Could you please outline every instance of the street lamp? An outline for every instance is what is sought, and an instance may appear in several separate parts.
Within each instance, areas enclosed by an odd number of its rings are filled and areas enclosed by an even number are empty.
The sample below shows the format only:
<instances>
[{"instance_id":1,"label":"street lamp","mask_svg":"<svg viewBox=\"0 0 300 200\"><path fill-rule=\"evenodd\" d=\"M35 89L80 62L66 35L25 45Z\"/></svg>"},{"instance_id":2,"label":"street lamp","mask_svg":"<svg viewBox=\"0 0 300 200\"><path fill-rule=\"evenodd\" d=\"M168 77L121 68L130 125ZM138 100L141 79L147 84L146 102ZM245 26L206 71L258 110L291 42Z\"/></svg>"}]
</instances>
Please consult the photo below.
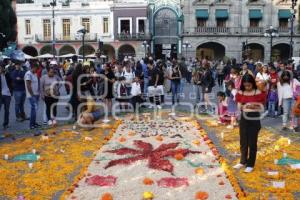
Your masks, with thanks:
<instances>
[{"instance_id":1,"label":"street lamp","mask_svg":"<svg viewBox=\"0 0 300 200\"><path fill-rule=\"evenodd\" d=\"M291 13L290 20L291 24L290 39L290 54L289 56L291 60L293 56L293 44L294 28L295 13L295 9L294 9L297 4L297 0L292 0Z\"/></svg>"},{"instance_id":2,"label":"street lamp","mask_svg":"<svg viewBox=\"0 0 300 200\"><path fill-rule=\"evenodd\" d=\"M191 44L187 41L183 43L182 46L185 50L185 52L186 50L185 55L187 61L187 54L188 48L192 48Z\"/></svg>"},{"instance_id":3,"label":"street lamp","mask_svg":"<svg viewBox=\"0 0 300 200\"><path fill-rule=\"evenodd\" d=\"M4 43L6 36L5 34L0 32L0 51L2 51L2 47L3 49L5 45L4 44Z\"/></svg>"},{"instance_id":4,"label":"street lamp","mask_svg":"<svg viewBox=\"0 0 300 200\"><path fill-rule=\"evenodd\" d=\"M81 34L82 38L82 50L83 62L85 59L85 47L84 49L85 41L85 35L87 32L87 31L83 26L81 29L76 32L79 34Z\"/></svg>"},{"instance_id":5,"label":"street lamp","mask_svg":"<svg viewBox=\"0 0 300 200\"><path fill-rule=\"evenodd\" d=\"M143 41L142 46L144 47L145 55L145 59L147 55L147 51L149 47L149 45L147 41Z\"/></svg>"},{"instance_id":6,"label":"street lamp","mask_svg":"<svg viewBox=\"0 0 300 200\"><path fill-rule=\"evenodd\" d=\"M55 42L56 44L55 37L55 11L54 7L55 8L57 4L56 5L56 0L52 0L52 3L51 1L50 5L52 8L52 30L53 34L52 39L52 50L53 58L55 58Z\"/></svg>"},{"instance_id":7,"label":"street lamp","mask_svg":"<svg viewBox=\"0 0 300 200\"><path fill-rule=\"evenodd\" d=\"M272 62L272 54L273 38L275 37L279 37L279 34L277 29L273 28L273 26L269 26L271 27L265 31L264 35L265 37L269 37L270 39L270 62Z\"/></svg>"}]
</instances>

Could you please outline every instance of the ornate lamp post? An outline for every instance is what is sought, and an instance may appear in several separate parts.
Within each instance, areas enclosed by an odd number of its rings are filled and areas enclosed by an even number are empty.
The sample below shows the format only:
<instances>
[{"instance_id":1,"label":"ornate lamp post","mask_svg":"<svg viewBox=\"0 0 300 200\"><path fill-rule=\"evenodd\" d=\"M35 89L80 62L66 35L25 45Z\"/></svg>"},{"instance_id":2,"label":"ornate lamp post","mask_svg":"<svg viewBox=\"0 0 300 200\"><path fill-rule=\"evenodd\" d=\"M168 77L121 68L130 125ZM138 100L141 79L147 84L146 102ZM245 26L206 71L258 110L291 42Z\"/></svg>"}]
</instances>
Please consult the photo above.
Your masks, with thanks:
<instances>
[{"instance_id":1,"label":"ornate lamp post","mask_svg":"<svg viewBox=\"0 0 300 200\"><path fill-rule=\"evenodd\" d=\"M187 60L187 54L188 48L192 48L191 44L187 41L185 41L182 45L182 46L185 50L185 56Z\"/></svg>"},{"instance_id":2,"label":"ornate lamp post","mask_svg":"<svg viewBox=\"0 0 300 200\"><path fill-rule=\"evenodd\" d=\"M148 51L149 45L147 41L143 41L142 46L144 47L145 57L146 58Z\"/></svg>"},{"instance_id":3,"label":"ornate lamp post","mask_svg":"<svg viewBox=\"0 0 300 200\"><path fill-rule=\"evenodd\" d=\"M289 56L291 60L293 56L293 44L294 28L295 12L295 7L297 4L297 0L292 0L291 13L290 20L291 24L290 37L290 54Z\"/></svg>"},{"instance_id":4,"label":"ornate lamp post","mask_svg":"<svg viewBox=\"0 0 300 200\"><path fill-rule=\"evenodd\" d=\"M265 31L264 35L265 37L269 37L270 39L270 62L272 62L272 54L273 38L275 37L279 37L279 34L277 29L273 28L273 26L269 26L271 27Z\"/></svg>"},{"instance_id":5,"label":"ornate lamp post","mask_svg":"<svg viewBox=\"0 0 300 200\"><path fill-rule=\"evenodd\" d=\"M85 36L87 32L87 31L83 26L81 29L76 32L79 34L81 34L82 38L82 49L83 63L85 59L85 47L84 49L85 41Z\"/></svg>"},{"instance_id":6,"label":"ornate lamp post","mask_svg":"<svg viewBox=\"0 0 300 200\"><path fill-rule=\"evenodd\" d=\"M55 58L55 42L56 44L55 37L55 10L56 4L57 6L56 0L52 0L52 3L51 1L50 5L52 8L52 33L53 31L52 35L53 33L52 40L52 50L53 58Z\"/></svg>"}]
</instances>

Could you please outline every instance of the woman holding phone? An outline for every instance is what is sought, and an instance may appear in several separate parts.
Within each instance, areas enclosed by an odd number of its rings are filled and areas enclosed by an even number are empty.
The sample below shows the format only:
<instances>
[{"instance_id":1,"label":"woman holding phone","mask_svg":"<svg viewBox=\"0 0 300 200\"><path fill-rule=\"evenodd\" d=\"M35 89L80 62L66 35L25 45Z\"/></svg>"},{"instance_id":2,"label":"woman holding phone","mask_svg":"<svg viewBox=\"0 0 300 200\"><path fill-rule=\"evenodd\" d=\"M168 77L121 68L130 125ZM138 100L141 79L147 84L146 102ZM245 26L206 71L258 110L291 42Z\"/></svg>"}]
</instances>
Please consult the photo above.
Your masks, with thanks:
<instances>
[{"instance_id":1,"label":"woman holding phone","mask_svg":"<svg viewBox=\"0 0 300 200\"><path fill-rule=\"evenodd\" d=\"M260 91L257 87L256 82L253 76L249 74L245 74L242 79L240 91L236 94L236 99L241 116L240 121L240 146L241 156L240 163L234 166L235 169L240 169L245 166L247 168L243 171L246 173L250 173L253 171L256 159L257 151L257 147L258 135L261 128L260 114L264 109L265 98L265 94Z\"/></svg>"}]
</instances>

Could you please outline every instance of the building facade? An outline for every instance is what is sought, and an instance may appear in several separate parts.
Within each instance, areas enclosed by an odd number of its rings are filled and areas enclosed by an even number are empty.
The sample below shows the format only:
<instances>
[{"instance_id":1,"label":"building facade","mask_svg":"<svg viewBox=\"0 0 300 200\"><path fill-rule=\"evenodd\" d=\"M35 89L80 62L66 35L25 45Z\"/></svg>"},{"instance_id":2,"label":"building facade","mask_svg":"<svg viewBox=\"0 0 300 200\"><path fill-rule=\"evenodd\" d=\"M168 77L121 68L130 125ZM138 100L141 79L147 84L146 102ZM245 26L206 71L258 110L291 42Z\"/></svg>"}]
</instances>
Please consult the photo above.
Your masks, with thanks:
<instances>
[{"instance_id":1,"label":"building facade","mask_svg":"<svg viewBox=\"0 0 300 200\"><path fill-rule=\"evenodd\" d=\"M66 3L57 3L54 9L54 18L55 24L53 30L53 22L52 18L53 12L53 8L50 1L37 0L35 1L25 1L17 3L18 31L18 46L27 54L34 56L40 55L48 53L52 54L53 48L53 31L55 38L55 51L56 55L75 54L82 55L83 51L81 38L77 33L83 26L87 31L84 48L85 55L93 54L99 49L110 59L128 57L132 56L143 57L146 50L143 46L144 41L148 42L149 36L147 14L147 1L143 0L117 0L113 1L101 0L92 0L88 1L78 0L73 0Z\"/></svg>"},{"instance_id":2,"label":"building facade","mask_svg":"<svg viewBox=\"0 0 300 200\"><path fill-rule=\"evenodd\" d=\"M183 38L183 42L191 44L187 51L187 57L191 57L215 59L220 59L225 56L231 58L236 58L240 61L244 57L267 62L272 58L272 60L285 60L289 58L290 54L290 31L291 24L290 22L292 1L280 0L243 0L239 1L231 0L192 0L184 2L183 11L185 18ZM294 28L294 42L293 55L299 57L299 45L300 41L298 27L298 9L299 5L296 5L296 10ZM272 25L278 32L278 37L272 38L272 56L271 55L271 38L264 35L265 31Z\"/></svg>"}]
</instances>

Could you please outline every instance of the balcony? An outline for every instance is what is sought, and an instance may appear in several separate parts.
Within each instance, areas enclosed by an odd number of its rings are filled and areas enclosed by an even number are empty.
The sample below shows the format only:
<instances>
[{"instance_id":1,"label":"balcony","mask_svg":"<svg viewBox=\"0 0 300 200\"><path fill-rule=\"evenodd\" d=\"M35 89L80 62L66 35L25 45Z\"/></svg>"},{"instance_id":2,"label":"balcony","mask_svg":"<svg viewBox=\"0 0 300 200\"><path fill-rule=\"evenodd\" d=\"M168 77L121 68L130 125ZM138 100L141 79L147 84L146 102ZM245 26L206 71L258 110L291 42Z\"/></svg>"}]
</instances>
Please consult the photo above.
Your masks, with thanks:
<instances>
[{"instance_id":1,"label":"balcony","mask_svg":"<svg viewBox=\"0 0 300 200\"><path fill-rule=\"evenodd\" d=\"M182 34L185 36L190 36L205 35L209 36L210 35L215 35L234 36L250 36L254 37L258 36L263 36L265 31L268 28L264 27L195 27L193 32L186 32ZM287 27L279 27L275 29L279 30L278 31L280 36L289 36L291 30ZM299 36L300 34L300 33L295 26L294 33L295 35Z\"/></svg>"},{"instance_id":2,"label":"balcony","mask_svg":"<svg viewBox=\"0 0 300 200\"><path fill-rule=\"evenodd\" d=\"M68 42L81 41L81 36L78 36L78 34L72 34L69 36L65 36L62 34L56 34L55 39L56 37L56 42L60 42L63 43ZM45 36L41 35L35 35L35 38L36 42L44 43L48 43L52 41L52 37ZM97 42L97 34L95 33L85 34L85 41L90 42Z\"/></svg>"},{"instance_id":3,"label":"balcony","mask_svg":"<svg viewBox=\"0 0 300 200\"><path fill-rule=\"evenodd\" d=\"M195 29L195 33L198 34L222 34L222 33L226 34L230 32L230 28L226 27L196 27Z\"/></svg>"},{"instance_id":4,"label":"balcony","mask_svg":"<svg viewBox=\"0 0 300 200\"><path fill-rule=\"evenodd\" d=\"M121 34L117 34L116 39L120 40L121 41L140 41L152 39L151 38L149 34L141 33L134 34L120 33Z\"/></svg>"}]
</instances>

